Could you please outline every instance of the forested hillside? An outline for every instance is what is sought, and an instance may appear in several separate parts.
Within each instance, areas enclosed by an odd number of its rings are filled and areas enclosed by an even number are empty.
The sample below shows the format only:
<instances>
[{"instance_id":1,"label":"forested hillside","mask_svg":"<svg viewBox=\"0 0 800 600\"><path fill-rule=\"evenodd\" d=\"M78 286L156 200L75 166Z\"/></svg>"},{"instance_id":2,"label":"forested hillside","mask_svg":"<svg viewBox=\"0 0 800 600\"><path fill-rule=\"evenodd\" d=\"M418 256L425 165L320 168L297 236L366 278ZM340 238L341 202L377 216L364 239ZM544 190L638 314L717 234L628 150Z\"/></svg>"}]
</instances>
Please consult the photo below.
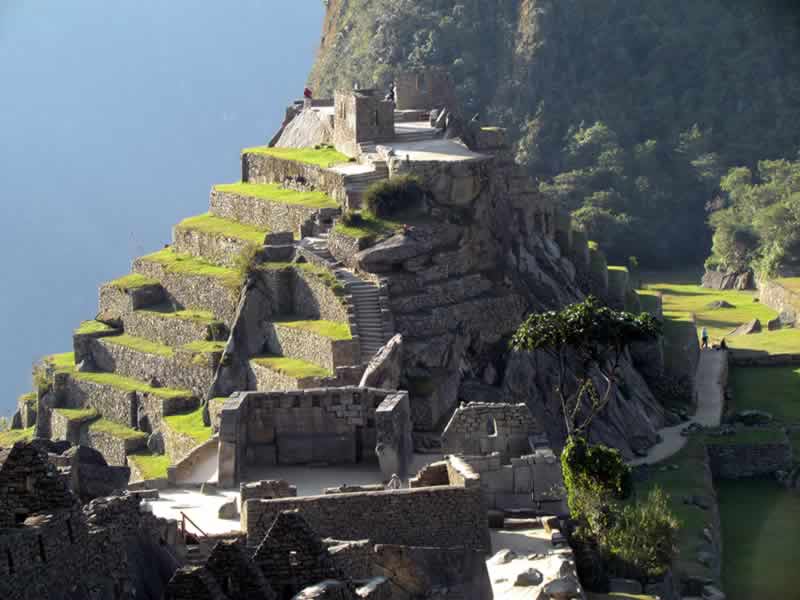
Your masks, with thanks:
<instances>
[{"instance_id":1,"label":"forested hillside","mask_svg":"<svg viewBox=\"0 0 800 600\"><path fill-rule=\"evenodd\" d=\"M455 75L468 114L479 113L483 122L507 126L517 143L517 157L540 179L542 192L566 204L616 261L635 255L645 265L701 261L710 253L711 241L707 210L727 206L720 178L733 167L746 166L756 171L759 160L796 159L800 145L800 20L794 0L498 0L329 0L321 51L311 76L311 85L321 94L340 86L387 85L395 69L409 66L444 65Z\"/></svg>"}]
</instances>

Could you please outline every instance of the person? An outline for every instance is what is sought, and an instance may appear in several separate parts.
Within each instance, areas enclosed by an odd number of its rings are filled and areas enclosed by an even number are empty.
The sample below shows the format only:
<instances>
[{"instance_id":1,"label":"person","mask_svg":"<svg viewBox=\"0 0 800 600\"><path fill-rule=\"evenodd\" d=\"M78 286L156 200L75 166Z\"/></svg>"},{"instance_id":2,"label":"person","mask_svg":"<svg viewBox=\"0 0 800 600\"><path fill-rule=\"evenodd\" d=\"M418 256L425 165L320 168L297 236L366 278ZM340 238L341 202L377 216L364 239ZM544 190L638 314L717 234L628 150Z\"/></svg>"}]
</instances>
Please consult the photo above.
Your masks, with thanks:
<instances>
[{"instance_id":1,"label":"person","mask_svg":"<svg viewBox=\"0 0 800 600\"><path fill-rule=\"evenodd\" d=\"M397 474L393 474L390 480L386 486L387 490L391 490L393 491L398 490L402 488L402 482Z\"/></svg>"},{"instance_id":2,"label":"person","mask_svg":"<svg viewBox=\"0 0 800 600\"><path fill-rule=\"evenodd\" d=\"M722 338L719 347L720 350L725 351L728 349L727 342L726 344L725 338Z\"/></svg>"},{"instance_id":3,"label":"person","mask_svg":"<svg viewBox=\"0 0 800 600\"><path fill-rule=\"evenodd\" d=\"M311 107L313 98L313 93L310 88L306 87L303 92L304 102L304 108L308 108Z\"/></svg>"},{"instance_id":4,"label":"person","mask_svg":"<svg viewBox=\"0 0 800 600\"><path fill-rule=\"evenodd\" d=\"M391 82L388 92L385 97L385 101L390 101L394 106L396 103L396 90L395 83Z\"/></svg>"},{"instance_id":5,"label":"person","mask_svg":"<svg viewBox=\"0 0 800 600\"><path fill-rule=\"evenodd\" d=\"M706 327L704 326L701 331L701 348L704 349L708 349L708 341L709 343L708 331Z\"/></svg>"}]
</instances>

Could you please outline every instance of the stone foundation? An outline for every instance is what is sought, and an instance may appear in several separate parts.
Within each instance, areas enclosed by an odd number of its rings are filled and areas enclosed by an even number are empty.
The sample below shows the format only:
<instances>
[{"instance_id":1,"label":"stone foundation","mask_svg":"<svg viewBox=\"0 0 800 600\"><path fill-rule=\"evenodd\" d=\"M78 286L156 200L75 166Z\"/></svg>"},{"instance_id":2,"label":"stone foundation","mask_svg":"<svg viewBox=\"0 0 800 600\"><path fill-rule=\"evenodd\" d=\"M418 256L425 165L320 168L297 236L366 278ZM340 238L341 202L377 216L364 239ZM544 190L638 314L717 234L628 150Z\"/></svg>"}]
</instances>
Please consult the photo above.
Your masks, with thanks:
<instances>
[{"instance_id":1,"label":"stone foundation","mask_svg":"<svg viewBox=\"0 0 800 600\"><path fill-rule=\"evenodd\" d=\"M249 183L275 183L282 184L288 181L302 182L315 190L324 192L336 200L345 201L345 180L344 175L315 165L273 157L268 155L255 153L243 153L242 158L242 181Z\"/></svg>"},{"instance_id":2,"label":"stone foundation","mask_svg":"<svg viewBox=\"0 0 800 600\"><path fill-rule=\"evenodd\" d=\"M708 442L707 447L712 471L715 478L726 479L739 479L772 476L778 471L790 469L792 462L792 447L787 437L783 435L781 440L771 443L738 443L734 441L726 442L725 436L721 436L717 439Z\"/></svg>"}]
</instances>

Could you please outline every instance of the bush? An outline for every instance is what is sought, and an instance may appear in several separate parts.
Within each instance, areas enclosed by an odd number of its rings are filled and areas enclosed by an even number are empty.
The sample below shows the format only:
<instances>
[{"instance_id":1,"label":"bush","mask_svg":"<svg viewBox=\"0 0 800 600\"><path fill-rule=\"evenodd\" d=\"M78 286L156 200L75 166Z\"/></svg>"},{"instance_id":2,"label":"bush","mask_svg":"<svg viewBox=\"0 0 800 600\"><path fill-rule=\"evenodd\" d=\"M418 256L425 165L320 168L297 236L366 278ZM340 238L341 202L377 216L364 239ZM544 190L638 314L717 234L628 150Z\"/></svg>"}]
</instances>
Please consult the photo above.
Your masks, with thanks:
<instances>
[{"instance_id":1,"label":"bush","mask_svg":"<svg viewBox=\"0 0 800 600\"><path fill-rule=\"evenodd\" d=\"M608 554L611 571L617 576L640 578L662 576L670 566L677 551L678 521L669 508L667 495L656 486L643 501L614 510L614 523L600 540L601 545Z\"/></svg>"},{"instance_id":2,"label":"bush","mask_svg":"<svg viewBox=\"0 0 800 600\"><path fill-rule=\"evenodd\" d=\"M389 218L399 213L417 209L421 206L428 194L418 179L412 176L398 176L372 184L366 191L364 199L365 205L368 211L377 218Z\"/></svg>"},{"instance_id":3,"label":"bush","mask_svg":"<svg viewBox=\"0 0 800 600\"><path fill-rule=\"evenodd\" d=\"M251 273L255 270L257 266L262 260L262 248L255 244L247 244L236 258L235 264L235 268L239 276L239 288L246 282Z\"/></svg>"},{"instance_id":4,"label":"bush","mask_svg":"<svg viewBox=\"0 0 800 600\"><path fill-rule=\"evenodd\" d=\"M561 458L563 475L568 494L568 502L573 518L579 520L583 518L590 519L597 518L586 512L592 510L597 504L602 505L607 497L619 500L628 498L632 491L632 480L630 467L627 466L618 450L599 445L590 446L584 438L574 437L567 442L562 452ZM599 495L599 501L594 498Z\"/></svg>"}]
</instances>

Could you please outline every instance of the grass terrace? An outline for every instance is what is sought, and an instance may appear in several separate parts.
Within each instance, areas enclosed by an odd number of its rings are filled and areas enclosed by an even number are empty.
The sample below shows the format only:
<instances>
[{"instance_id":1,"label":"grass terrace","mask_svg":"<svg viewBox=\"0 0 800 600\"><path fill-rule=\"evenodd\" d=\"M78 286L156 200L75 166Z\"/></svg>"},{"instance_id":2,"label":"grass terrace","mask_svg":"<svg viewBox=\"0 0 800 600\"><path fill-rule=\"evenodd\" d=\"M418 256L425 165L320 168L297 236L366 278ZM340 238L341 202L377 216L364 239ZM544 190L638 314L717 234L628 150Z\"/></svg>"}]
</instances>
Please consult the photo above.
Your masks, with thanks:
<instances>
[{"instance_id":1,"label":"grass terrace","mask_svg":"<svg viewBox=\"0 0 800 600\"><path fill-rule=\"evenodd\" d=\"M214 353L223 352L227 344L227 341L206 341L198 340L182 346L181 349L195 353Z\"/></svg>"},{"instance_id":2,"label":"grass terrace","mask_svg":"<svg viewBox=\"0 0 800 600\"><path fill-rule=\"evenodd\" d=\"M642 308L642 310L656 316L661 313L659 311L660 303L660 298L661 294L655 291L649 290L638 290L637 293L639 297Z\"/></svg>"},{"instance_id":3,"label":"grass terrace","mask_svg":"<svg viewBox=\"0 0 800 600\"><path fill-rule=\"evenodd\" d=\"M712 342L717 342L724 336L731 349L754 350L775 354L796 352L800 350L800 329L785 329L777 331L767 331L767 323L777 317L777 313L759 302L753 292L743 291L706 289L697 284L700 276L693 272L677 273L648 273L645 277L647 291L663 293L663 304L666 323L665 333L669 335L671 321L678 324L690 322L692 313L696 316L698 328L707 326ZM759 319L764 330L760 333L740 336L726 337L735 328L754 319ZM716 301L726 301L733 308L710 308L710 304Z\"/></svg>"},{"instance_id":4,"label":"grass terrace","mask_svg":"<svg viewBox=\"0 0 800 600\"><path fill-rule=\"evenodd\" d=\"M83 423L97 419L100 415L97 410L93 408L77 409L56 408L55 411L64 417L69 421L77 423Z\"/></svg>"},{"instance_id":5,"label":"grass terrace","mask_svg":"<svg viewBox=\"0 0 800 600\"><path fill-rule=\"evenodd\" d=\"M402 230L404 222L397 220L382 219L368 213L360 213L360 218L359 222L353 222L346 224L340 220L335 224L333 231L345 236L358 239L365 238L373 238L392 235Z\"/></svg>"},{"instance_id":6,"label":"grass terrace","mask_svg":"<svg viewBox=\"0 0 800 600\"><path fill-rule=\"evenodd\" d=\"M330 271L323 267L312 263L282 262L266 262L258 265L258 268L265 270L297 269L309 274L317 277L338 296L343 296L345 293L345 288Z\"/></svg>"},{"instance_id":7,"label":"grass terrace","mask_svg":"<svg viewBox=\"0 0 800 600\"><path fill-rule=\"evenodd\" d=\"M779 278L774 281L779 284L785 288L791 291L795 292L800 293L800 277L793 277L791 278Z\"/></svg>"},{"instance_id":8,"label":"grass terrace","mask_svg":"<svg viewBox=\"0 0 800 600\"><path fill-rule=\"evenodd\" d=\"M767 411L780 421L795 423L800 423L800 368L790 367L735 367L730 370L729 379L729 386L731 390L731 399L728 408L731 412L753 409Z\"/></svg>"},{"instance_id":9,"label":"grass terrace","mask_svg":"<svg viewBox=\"0 0 800 600\"><path fill-rule=\"evenodd\" d=\"M282 187L277 184L256 184L240 182L232 184L223 184L214 186L215 192L228 193L255 198L269 202L300 206L313 209L334 208L339 208L339 204L323 192L311 191L299 191Z\"/></svg>"},{"instance_id":10,"label":"grass terrace","mask_svg":"<svg viewBox=\"0 0 800 600\"><path fill-rule=\"evenodd\" d=\"M349 157L337 151L332 146L323 146L316 148L311 147L307 148L281 148L262 146L260 147L253 147L244 149L241 154L257 154L270 156L275 158L293 161L312 165L324 168L328 168L338 164L352 162Z\"/></svg>"},{"instance_id":11,"label":"grass terrace","mask_svg":"<svg viewBox=\"0 0 800 600\"><path fill-rule=\"evenodd\" d=\"M121 440L147 440L147 434L143 432L124 426L104 418L100 418L92 423L89 427L90 431L99 433L103 433Z\"/></svg>"},{"instance_id":12,"label":"grass terrace","mask_svg":"<svg viewBox=\"0 0 800 600\"><path fill-rule=\"evenodd\" d=\"M75 367L74 356L74 352L63 353L50 355L44 358L42 362L52 367L57 372L73 372Z\"/></svg>"},{"instance_id":13,"label":"grass terrace","mask_svg":"<svg viewBox=\"0 0 800 600\"><path fill-rule=\"evenodd\" d=\"M240 273L234 269L218 266L188 254L180 253L169 247L145 256L139 260L160 264L170 273L219 279L227 286L238 288L241 283Z\"/></svg>"},{"instance_id":14,"label":"grass terrace","mask_svg":"<svg viewBox=\"0 0 800 600\"><path fill-rule=\"evenodd\" d=\"M748 428L737 431L734 435L707 435L703 436L704 443L709 446L720 445L738 444L745 445L770 444L779 443L785 439L785 434L781 429L765 428Z\"/></svg>"},{"instance_id":15,"label":"grass terrace","mask_svg":"<svg viewBox=\"0 0 800 600\"><path fill-rule=\"evenodd\" d=\"M36 392L30 392L20 396L18 399L19 402L29 406L35 405L37 401L38 397Z\"/></svg>"},{"instance_id":16,"label":"grass terrace","mask_svg":"<svg viewBox=\"0 0 800 600\"><path fill-rule=\"evenodd\" d=\"M264 356L253 359L254 363L292 378L299 379L315 377L321 378L326 377L331 377L333 373L319 366L309 362L298 359L279 356Z\"/></svg>"},{"instance_id":17,"label":"grass terrace","mask_svg":"<svg viewBox=\"0 0 800 600\"><path fill-rule=\"evenodd\" d=\"M141 474L144 480L162 479L167 477L167 470L170 465L170 458L166 455L157 455L146 452L139 452L127 456L127 460L135 465Z\"/></svg>"},{"instance_id":18,"label":"grass terrace","mask_svg":"<svg viewBox=\"0 0 800 600\"><path fill-rule=\"evenodd\" d=\"M286 320L284 321L277 321L276 324L286 327L308 331L329 339L336 341L352 340L352 335L348 324L323 320Z\"/></svg>"},{"instance_id":19,"label":"grass terrace","mask_svg":"<svg viewBox=\"0 0 800 600\"><path fill-rule=\"evenodd\" d=\"M11 446L17 442L31 440L35 435L35 426L24 429L13 429L1 432L0 433L0 447L7 447Z\"/></svg>"},{"instance_id":20,"label":"grass terrace","mask_svg":"<svg viewBox=\"0 0 800 600\"><path fill-rule=\"evenodd\" d=\"M118 346L122 346L130 349L144 353L161 356L167 358L173 357L174 353L172 348L163 344L146 339L133 336L126 334L105 338L103 339L107 342Z\"/></svg>"},{"instance_id":21,"label":"grass terrace","mask_svg":"<svg viewBox=\"0 0 800 600\"><path fill-rule=\"evenodd\" d=\"M86 321L82 322L79 328L74 331L74 335L87 335L107 333L112 333L116 331L116 329L104 323L93 320L91 321Z\"/></svg>"},{"instance_id":22,"label":"grass terrace","mask_svg":"<svg viewBox=\"0 0 800 600\"><path fill-rule=\"evenodd\" d=\"M204 425L203 418L203 408L201 405L199 408L189 413L172 415L164 417L164 421L173 431L191 437L199 446L213 437L211 428Z\"/></svg>"},{"instance_id":23,"label":"grass terrace","mask_svg":"<svg viewBox=\"0 0 800 600\"><path fill-rule=\"evenodd\" d=\"M160 318L190 321L206 325L223 325L223 323L217 319L212 312L204 310L194 309L175 310L170 304L164 304L144 309L139 309L134 312L157 315Z\"/></svg>"},{"instance_id":24,"label":"grass terrace","mask_svg":"<svg viewBox=\"0 0 800 600\"><path fill-rule=\"evenodd\" d=\"M132 273L109 282L106 285L119 289L123 291L136 289L148 286L160 285L158 281L136 273Z\"/></svg>"},{"instance_id":25,"label":"grass terrace","mask_svg":"<svg viewBox=\"0 0 800 600\"><path fill-rule=\"evenodd\" d=\"M179 230L191 230L213 235L222 236L246 241L261 245L264 245L265 237L270 231L249 225L215 216L208 213L188 218L180 222L175 228Z\"/></svg>"}]
</instances>

